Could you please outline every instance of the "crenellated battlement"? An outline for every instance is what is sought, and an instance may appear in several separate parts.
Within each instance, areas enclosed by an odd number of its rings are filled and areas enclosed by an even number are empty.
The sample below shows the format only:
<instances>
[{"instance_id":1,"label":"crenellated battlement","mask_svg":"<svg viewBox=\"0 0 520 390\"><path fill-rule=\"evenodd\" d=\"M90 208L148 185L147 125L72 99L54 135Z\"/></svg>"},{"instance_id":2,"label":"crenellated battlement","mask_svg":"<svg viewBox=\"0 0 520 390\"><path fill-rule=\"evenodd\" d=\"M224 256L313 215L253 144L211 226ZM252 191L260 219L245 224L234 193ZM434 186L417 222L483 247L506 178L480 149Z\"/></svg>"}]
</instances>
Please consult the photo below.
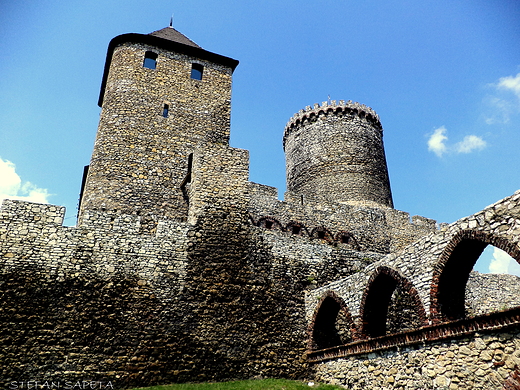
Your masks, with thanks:
<instances>
[{"instance_id":1,"label":"crenellated battlement","mask_svg":"<svg viewBox=\"0 0 520 390\"><path fill-rule=\"evenodd\" d=\"M382 126L378 115L372 108L361 103L341 100L336 104L336 100L322 102L321 104L316 103L312 106L307 106L296 113L293 116L286 125L283 137L283 146L285 151L285 144L287 136L292 132L295 127L306 121L311 121L317 118L321 115L335 114L336 115L356 115L360 118L364 118L368 121L375 127L382 130Z\"/></svg>"}]
</instances>

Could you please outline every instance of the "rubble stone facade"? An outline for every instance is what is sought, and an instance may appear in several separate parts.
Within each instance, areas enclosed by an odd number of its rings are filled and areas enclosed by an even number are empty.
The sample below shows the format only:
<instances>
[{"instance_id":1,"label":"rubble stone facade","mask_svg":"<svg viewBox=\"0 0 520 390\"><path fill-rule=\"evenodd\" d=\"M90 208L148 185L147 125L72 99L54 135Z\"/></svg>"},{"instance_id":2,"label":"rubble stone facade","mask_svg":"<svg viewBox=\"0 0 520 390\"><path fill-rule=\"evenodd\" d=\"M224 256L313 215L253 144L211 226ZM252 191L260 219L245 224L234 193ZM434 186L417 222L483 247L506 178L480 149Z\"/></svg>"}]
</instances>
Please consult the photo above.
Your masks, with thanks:
<instances>
[{"instance_id":1,"label":"rubble stone facade","mask_svg":"<svg viewBox=\"0 0 520 390\"><path fill-rule=\"evenodd\" d=\"M77 227L63 227L64 208L5 199L0 210L0 383L21 388L28 380L54 382L99 381L117 388L181 382L266 377L313 378L359 388L511 388L517 380L519 301L514 295L520 285L517 277L470 273L485 245L492 244L519 260L520 194L516 194L450 226L393 209L379 118L371 108L354 102L324 102L296 113L285 127L284 144L287 157L288 190L281 202L275 188L250 182L248 151L229 147L231 78L238 61L206 51L171 27L147 35L127 33L113 39L109 46L99 102L102 110L93 156L84 183Z\"/></svg>"}]
</instances>

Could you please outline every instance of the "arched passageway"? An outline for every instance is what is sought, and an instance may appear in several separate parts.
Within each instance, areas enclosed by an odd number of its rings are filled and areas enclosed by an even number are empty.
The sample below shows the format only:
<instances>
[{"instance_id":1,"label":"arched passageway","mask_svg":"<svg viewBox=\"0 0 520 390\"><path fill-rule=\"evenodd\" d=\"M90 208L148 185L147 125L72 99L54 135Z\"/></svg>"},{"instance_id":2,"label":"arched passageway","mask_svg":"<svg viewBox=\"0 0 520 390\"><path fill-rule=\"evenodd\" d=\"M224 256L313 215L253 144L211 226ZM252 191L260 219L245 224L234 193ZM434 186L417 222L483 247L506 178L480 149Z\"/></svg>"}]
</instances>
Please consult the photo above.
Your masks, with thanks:
<instances>
[{"instance_id":1,"label":"arched passageway","mask_svg":"<svg viewBox=\"0 0 520 390\"><path fill-rule=\"evenodd\" d=\"M310 350L316 350L329 348L345 344L353 340L353 322L351 316L342 299L336 296L333 292L328 292L322 299L315 313L311 326L311 341Z\"/></svg>"},{"instance_id":2,"label":"arched passageway","mask_svg":"<svg viewBox=\"0 0 520 390\"><path fill-rule=\"evenodd\" d=\"M492 245L503 250L518 262L520 253L516 245L503 238L482 232L466 230L456 234L442 253L433 275L430 295L431 303L431 315L435 322L450 321L465 318L467 314L465 298L469 275L477 261L487 245Z\"/></svg>"},{"instance_id":3,"label":"arched passageway","mask_svg":"<svg viewBox=\"0 0 520 390\"><path fill-rule=\"evenodd\" d=\"M396 271L387 267L380 267L371 278L367 286L362 299L361 308L362 328L361 332L363 336L372 338L418 328L426 324L426 317L424 309L417 292L410 282Z\"/></svg>"}]
</instances>

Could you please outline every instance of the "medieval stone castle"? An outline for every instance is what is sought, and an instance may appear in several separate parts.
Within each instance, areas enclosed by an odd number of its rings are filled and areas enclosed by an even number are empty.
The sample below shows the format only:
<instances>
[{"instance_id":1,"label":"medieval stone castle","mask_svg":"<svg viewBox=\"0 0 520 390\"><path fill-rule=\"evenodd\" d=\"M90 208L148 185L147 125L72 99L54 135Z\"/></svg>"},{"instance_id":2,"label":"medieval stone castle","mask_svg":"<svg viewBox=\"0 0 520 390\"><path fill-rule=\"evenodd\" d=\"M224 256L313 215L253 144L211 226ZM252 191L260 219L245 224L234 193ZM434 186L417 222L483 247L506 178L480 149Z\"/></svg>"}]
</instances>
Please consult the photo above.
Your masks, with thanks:
<instances>
[{"instance_id":1,"label":"medieval stone castle","mask_svg":"<svg viewBox=\"0 0 520 390\"><path fill-rule=\"evenodd\" d=\"M264 377L305 378L339 384L354 389L520 389L520 315L519 278L509 275L482 275L471 271L478 257L489 243L520 259L520 193L516 193L471 216L448 225L394 209L385 158L381 120L370 107L349 101L332 101L306 107L291 117L283 133L288 189L282 202L275 188L248 181L248 152L229 147L232 74L239 61L204 50L170 26L150 34L123 34L109 43L99 102L102 112L91 162L84 172L77 227L62 227L64 207L6 200L0 210L0 383L9 388L24 388L30 380L58 384L93 381L121 388L170 383Z\"/></svg>"}]
</instances>

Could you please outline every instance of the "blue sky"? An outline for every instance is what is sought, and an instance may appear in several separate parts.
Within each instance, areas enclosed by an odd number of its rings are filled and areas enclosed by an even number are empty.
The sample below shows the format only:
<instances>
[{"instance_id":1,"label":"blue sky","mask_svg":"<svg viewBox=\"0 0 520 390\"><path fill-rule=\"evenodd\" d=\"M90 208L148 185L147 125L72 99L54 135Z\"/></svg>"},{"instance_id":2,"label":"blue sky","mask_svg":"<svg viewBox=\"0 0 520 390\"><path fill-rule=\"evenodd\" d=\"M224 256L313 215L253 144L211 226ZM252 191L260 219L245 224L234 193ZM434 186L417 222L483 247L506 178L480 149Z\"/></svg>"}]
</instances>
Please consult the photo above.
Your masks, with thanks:
<instances>
[{"instance_id":1,"label":"blue sky","mask_svg":"<svg viewBox=\"0 0 520 390\"><path fill-rule=\"evenodd\" d=\"M277 187L282 197L285 187L285 164L281 141L284 125L294 113L308 105L330 99L354 100L371 106L381 118L395 208L449 223L475 212L520 189L520 49L520 3L515 0L476 0L424 1L399 0L277 1L136 1L0 1L0 193L67 206L67 224L74 225L83 166L89 163L99 116L97 101L107 47L111 37L128 32L148 33L168 25L171 13L175 14L174 27L207 50L239 59L233 82L231 146L251 150L250 180Z\"/></svg>"}]
</instances>

